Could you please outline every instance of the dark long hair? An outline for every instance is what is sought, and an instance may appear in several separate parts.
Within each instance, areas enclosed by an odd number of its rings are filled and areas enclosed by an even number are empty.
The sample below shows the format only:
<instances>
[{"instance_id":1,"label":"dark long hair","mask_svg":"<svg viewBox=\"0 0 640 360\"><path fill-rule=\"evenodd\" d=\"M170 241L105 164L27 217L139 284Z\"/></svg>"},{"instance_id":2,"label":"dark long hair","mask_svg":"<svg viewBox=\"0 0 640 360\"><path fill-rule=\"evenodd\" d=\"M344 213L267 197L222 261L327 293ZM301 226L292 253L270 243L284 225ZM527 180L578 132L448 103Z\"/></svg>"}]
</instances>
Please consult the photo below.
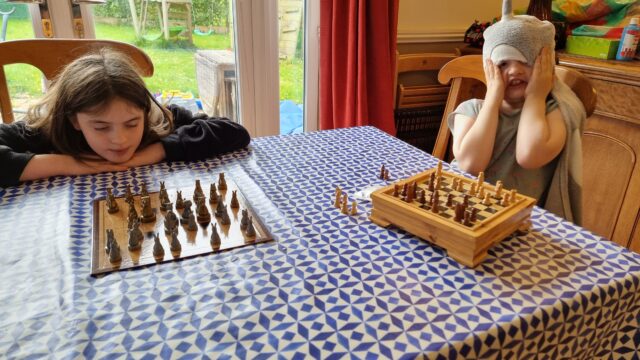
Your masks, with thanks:
<instances>
[{"instance_id":1,"label":"dark long hair","mask_svg":"<svg viewBox=\"0 0 640 360\"><path fill-rule=\"evenodd\" d=\"M170 134L173 129L173 120L170 112L156 101L146 87L134 64L125 54L104 48L95 53L83 56L68 64L56 78L50 88L40 101L28 110L26 121L30 128L39 130L48 136L56 152L81 158L94 153L81 132L75 129L72 122L78 112L91 112L99 110L117 97L144 111L144 131L139 149Z\"/></svg>"}]
</instances>

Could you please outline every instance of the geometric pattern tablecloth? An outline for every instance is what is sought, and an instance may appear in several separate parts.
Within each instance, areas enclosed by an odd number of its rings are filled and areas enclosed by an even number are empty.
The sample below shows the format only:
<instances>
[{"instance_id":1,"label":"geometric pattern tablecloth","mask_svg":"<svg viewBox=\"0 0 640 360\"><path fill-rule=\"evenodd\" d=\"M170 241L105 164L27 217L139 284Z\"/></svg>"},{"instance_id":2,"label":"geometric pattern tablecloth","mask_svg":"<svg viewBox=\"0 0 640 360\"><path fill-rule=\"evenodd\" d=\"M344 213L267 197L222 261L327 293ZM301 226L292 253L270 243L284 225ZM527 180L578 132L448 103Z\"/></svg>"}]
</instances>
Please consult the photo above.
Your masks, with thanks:
<instances>
[{"instance_id":1,"label":"geometric pattern tablecloth","mask_svg":"<svg viewBox=\"0 0 640 360\"><path fill-rule=\"evenodd\" d=\"M371 127L347 129L255 139L247 150L202 162L159 164L123 172L42 180L0 190L0 347L0 353L9 358L139 358L152 355L167 358L391 358L424 356L428 358L639 358L640 341L640 257L536 207L532 213L532 232L503 241L490 250L487 258L475 270L458 264L438 248L394 227L383 229L369 221L370 203L359 201L357 216L345 216L333 207L333 191L338 185L349 194L384 183L376 177L383 162L395 180L436 165L434 158ZM191 186L197 177L206 185L221 169L236 181L273 236L275 242L93 278L90 274L93 199L104 196L106 186L114 187L117 196L130 184L136 192L143 181L156 191L162 179L169 189Z\"/></svg>"}]
</instances>

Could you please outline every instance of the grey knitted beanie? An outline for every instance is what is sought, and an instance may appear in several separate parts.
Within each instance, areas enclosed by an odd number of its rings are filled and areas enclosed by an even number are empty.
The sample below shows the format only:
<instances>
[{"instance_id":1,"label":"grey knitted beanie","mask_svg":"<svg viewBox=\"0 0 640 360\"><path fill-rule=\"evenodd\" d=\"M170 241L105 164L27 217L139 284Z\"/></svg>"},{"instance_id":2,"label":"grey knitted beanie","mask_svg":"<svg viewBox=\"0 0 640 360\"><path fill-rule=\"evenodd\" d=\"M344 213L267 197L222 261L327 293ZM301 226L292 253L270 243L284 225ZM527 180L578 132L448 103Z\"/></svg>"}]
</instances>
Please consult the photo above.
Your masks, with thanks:
<instances>
[{"instance_id":1,"label":"grey knitted beanie","mask_svg":"<svg viewBox=\"0 0 640 360\"><path fill-rule=\"evenodd\" d=\"M543 47L548 45L553 52L555 45L554 39L555 31L553 24L548 21L542 21L533 16L525 15L514 15L512 11L512 0L503 0L501 20L490 26L484 31L483 36L485 40L483 48L483 60L490 58L495 63L506 60L516 60L521 61L533 66L538 55Z\"/></svg>"}]
</instances>

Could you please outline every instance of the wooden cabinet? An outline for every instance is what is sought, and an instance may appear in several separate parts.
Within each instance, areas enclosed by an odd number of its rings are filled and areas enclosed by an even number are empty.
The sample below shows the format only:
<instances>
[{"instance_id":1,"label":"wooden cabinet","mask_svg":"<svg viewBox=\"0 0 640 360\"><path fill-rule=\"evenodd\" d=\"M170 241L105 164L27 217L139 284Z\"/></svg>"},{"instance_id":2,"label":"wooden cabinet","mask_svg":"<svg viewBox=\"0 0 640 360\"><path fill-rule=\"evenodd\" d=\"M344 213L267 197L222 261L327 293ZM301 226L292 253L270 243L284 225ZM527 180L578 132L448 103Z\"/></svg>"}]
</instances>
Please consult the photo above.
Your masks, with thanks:
<instances>
[{"instance_id":1,"label":"wooden cabinet","mask_svg":"<svg viewBox=\"0 0 640 360\"><path fill-rule=\"evenodd\" d=\"M560 54L560 65L578 70L588 77L596 89L598 98L595 112L587 121L583 138L584 174L583 205L583 226L588 229L636 252L640 252L640 65L638 61L629 62L607 61Z\"/></svg>"}]
</instances>

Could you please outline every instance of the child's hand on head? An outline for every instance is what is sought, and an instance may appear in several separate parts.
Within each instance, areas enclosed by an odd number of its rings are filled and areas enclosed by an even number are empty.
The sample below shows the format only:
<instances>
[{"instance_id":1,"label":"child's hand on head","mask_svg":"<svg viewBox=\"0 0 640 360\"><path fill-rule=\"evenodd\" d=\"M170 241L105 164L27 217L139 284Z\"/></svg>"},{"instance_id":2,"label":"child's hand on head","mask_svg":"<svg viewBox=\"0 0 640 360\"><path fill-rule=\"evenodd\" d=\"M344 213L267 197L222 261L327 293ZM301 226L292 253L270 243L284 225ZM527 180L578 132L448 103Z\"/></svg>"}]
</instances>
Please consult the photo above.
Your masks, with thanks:
<instances>
[{"instance_id":1,"label":"child's hand on head","mask_svg":"<svg viewBox=\"0 0 640 360\"><path fill-rule=\"evenodd\" d=\"M505 85L502 73L498 65L494 64L491 59L487 59L483 65L487 87L487 95L499 96L500 98L504 97Z\"/></svg>"},{"instance_id":2,"label":"child's hand on head","mask_svg":"<svg viewBox=\"0 0 640 360\"><path fill-rule=\"evenodd\" d=\"M547 47L543 47L535 62L529 82L525 91L525 95L527 98L531 96L542 98L546 98L553 88L554 60L552 56L552 51Z\"/></svg>"}]
</instances>

